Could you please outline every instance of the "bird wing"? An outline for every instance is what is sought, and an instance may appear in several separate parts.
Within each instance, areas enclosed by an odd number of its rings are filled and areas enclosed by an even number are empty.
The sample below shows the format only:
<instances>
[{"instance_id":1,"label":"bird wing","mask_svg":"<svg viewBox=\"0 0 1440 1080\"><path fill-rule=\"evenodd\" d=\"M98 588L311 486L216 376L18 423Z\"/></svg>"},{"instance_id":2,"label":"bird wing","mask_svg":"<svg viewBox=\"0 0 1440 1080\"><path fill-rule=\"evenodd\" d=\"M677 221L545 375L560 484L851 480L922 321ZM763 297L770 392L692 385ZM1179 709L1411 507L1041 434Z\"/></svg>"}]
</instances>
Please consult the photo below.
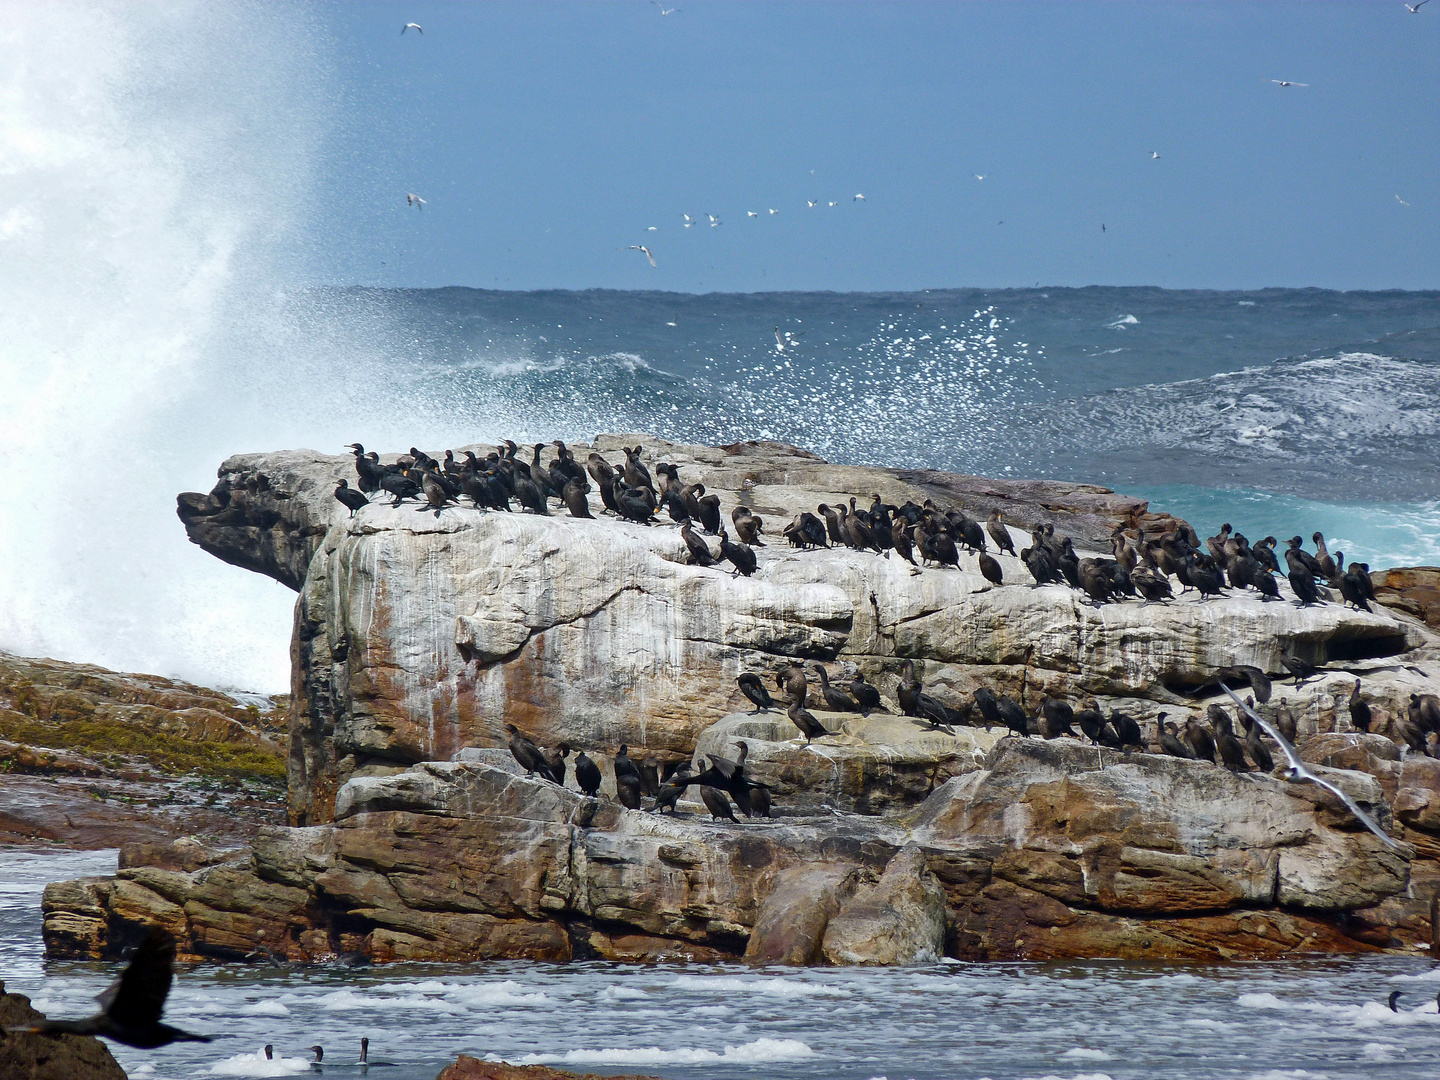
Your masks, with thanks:
<instances>
[{"instance_id":1,"label":"bird wing","mask_svg":"<svg viewBox=\"0 0 1440 1080\"><path fill-rule=\"evenodd\" d=\"M1336 795L1358 820L1390 847L1398 849L1400 845L1384 832L1375 821L1358 806L1350 796L1338 787L1316 775L1306 767L1291 744L1271 725L1245 704L1227 687L1221 687L1251 719L1262 727L1279 745L1286 757L1294 777L1312 782Z\"/></svg>"},{"instance_id":2,"label":"bird wing","mask_svg":"<svg viewBox=\"0 0 1440 1080\"><path fill-rule=\"evenodd\" d=\"M176 949L174 940L170 933L159 927L153 927L138 947L120 978L100 996L101 1007L111 1019L123 1026L149 1026L159 1022L171 986Z\"/></svg>"}]
</instances>

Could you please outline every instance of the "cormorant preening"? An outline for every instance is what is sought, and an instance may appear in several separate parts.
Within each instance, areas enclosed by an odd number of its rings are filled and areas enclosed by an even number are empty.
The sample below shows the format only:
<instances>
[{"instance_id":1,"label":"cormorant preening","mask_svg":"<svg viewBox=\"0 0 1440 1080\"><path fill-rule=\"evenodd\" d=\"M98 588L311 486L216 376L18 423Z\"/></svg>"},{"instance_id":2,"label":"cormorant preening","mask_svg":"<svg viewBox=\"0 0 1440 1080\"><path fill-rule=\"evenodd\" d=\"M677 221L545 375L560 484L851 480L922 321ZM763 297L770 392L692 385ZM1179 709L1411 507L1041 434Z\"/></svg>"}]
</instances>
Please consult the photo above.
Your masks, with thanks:
<instances>
[{"instance_id":1,"label":"cormorant preening","mask_svg":"<svg viewBox=\"0 0 1440 1080\"><path fill-rule=\"evenodd\" d=\"M677 801L683 794L687 786L685 782L692 774L691 763L687 760L683 760L672 775L660 788L656 796L654 810L657 814L667 807L675 814Z\"/></svg>"},{"instance_id":2,"label":"cormorant preening","mask_svg":"<svg viewBox=\"0 0 1440 1080\"><path fill-rule=\"evenodd\" d=\"M649 757L640 764L639 768L642 784L641 790L643 795L653 797L657 796L660 786L660 777L659 764L655 758Z\"/></svg>"},{"instance_id":3,"label":"cormorant preening","mask_svg":"<svg viewBox=\"0 0 1440 1080\"><path fill-rule=\"evenodd\" d=\"M1112 708L1109 724L1115 733L1119 749L1123 749L1133 746L1143 751L1147 749L1138 723L1131 717Z\"/></svg>"},{"instance_id":4,"label":"cormorant preening","mask_svg":"<svg viewBox=\"0 0 1440 1080\"><path fill-rule=\"evenodd\" d=\"M774 709L774 701L761 680L759 675L753 672L745 672L737 677L737 682L744 696L756 706L754 713Z\"/></svg>"},{"instance_id":5,"label":"cormorant preening","mask_svg":"<svg viewBox=\"0 0 1440 1080\"><path fill-rule=\"evenodd\" d=\"M561 741L553 751L542 752L545 760L556 783L563 786L566 772L566 763L565 758L569 755L571 748L567 742Z\"/></svg>"},{"instance_id":6,"label":"cormorant preening","mask_svg":"<svg viewBox=\"0 0 1440 1080\"><path fill-rule=\"evenodd\" d=\"M785 663L778 668L776 674L776 682L777 688L784 692L791 701L797 701L803 706L808 694L808 683L803 666L793 663Z\"/></svg>"},{"instance_id":7,"label":"cormorant preening","mask_svg":"<svg viewBox=\"0 0 1440 1080\"><path fill-rule=\"evenodd\" d=\"M1078 738L1072 727L1074 716L1074 710L1068 703L1051 698L1047 695L1041 702L1039 713L1041 732L1045 740L1051 740L1063 734Z\"/></svg>"},{"instance_id":8,"label":"cormorant preening","mask_svg":"<svg viewBox=\"0 0 1440 1080\"><path fill-rule=\"evenodd\" d=\"M710 535L722 534L721 524L720 499L718 495L708 494L696 500L700 511L698 519L701 523L704 532Z\"/></svg>"},{"instance_id":9,"label":"cormorant preening","mask_svg":"<svg viewBox=\"0 0 1440 1080\"><path fill-rule=\"evenodd\" d=\"M602 775L598 765L582 751L575 757L574 772L577 783L581 790L588 796L593 798L597 796L601 785Z\"/></svg>"},{"instance_id":10,"label":"cormorant preening","mask_svg":"<svg viewBox=\"0 0 1440 1080\"><path fill-rule=\"evenodd\" d=\"M1092 700L1087 708L1075 712L1073 718L1075 723L1079 725L1081 731L1094 744L1101 744L1106 722L1104 715L1098 708L1098 704Z\"/></svg>"},{"instance_id":11,"label":"cormorant preening","mask_svg":"<svg viewBox=\"0 0 1440 1080\"><path fill-rule=\"evenodd\" d=\"M986 529L994 542L998 550L1015 556L1016 552L1013 545L1013 541L1002 521L1001 512L997 507L991 510L986 525Z\"/></svg>"},{"instance_id":12,"label":"cormorant preening","mask_svg":"<svg viewBox=\"0 0 1440 1080\"><path fill-rule=\"evenodd\" d=\"M822 665L816 664L815 669L819 674L822 686L821 696L825 703L828 710L838 712L860 712L859 704L849 696L845 691L831 686L828 677L828 673Z\"/></svg>"},{"instance_id":13,"label":"cormorant preening","mask_svg":"<svg viewBox=\"0 0 1440 1080\"><path fill-rule=\"evenodd\" d=\"M1336 580L1344 601L1353 605L1358 609L1368 612L1372 611L1368 600L1373 597L1373 591L1369 587L1368 575L1363 574L1362 564L1353 564ZM337 493L337 498L341 496Z\"/></svg>"},{"instance_id":14,"label":"cormorant preening","mask_svg":"<svg viewBox=\"0 0 1440 1080\"><path fill-rule=\"evenodd\" d=\"M351 519L355 516L357 511L367 505L369 501L362 492L349 488L346 478L339 478L334 493L336 499L349 509Z\"/></svg>"},{"instance_id":15,"label":"cormorant preening","mask_svg":"<svg viewBox=\"0 0 1440 1080\"><path fill-rule=\"evenodd\" d=\"M587 497L588 483L582 479L571 478L565 484L561 492L562 500L573 517L582 518L592 518Z\"/></svg>"},{"instance_id":16,"label":"cormorant preening","mask_svg":"<svg viewBox=\"0 0 1440 1080\"><path fill-rule=\"evenodd\" d=\"M913 660L907 660L903 669L903 678L897 688L897 699L903 714L926 721L933 727L954 735L954 730L950 725L952 718L944 705L930 695L924 693Z\"/></svg>"},{"instance_id":17,"label":"cormorant preening","mask_svg":"<svg viewBox=\"0 0 1440 1080\"><path fill-rule=\"evenodd\" d=\"M176 949L173 936L162 928L152 926L134 953L121 976L98 998L103 1012L81 1020L41 1020L32 1027L10 1029L29 1033L97 1035L141 1049L153 1049L179 1041L210 1042L210 1036L192 1034L162 1023L160 1018L173 980L173 967Z\"/></svg>"},{"instance_id":18,"label":"cormorant preening","mask_svg":"<svg viewBox=\"0 0 1440 1080\"><path fill-rule=\"evenodd\" d=\"M1357 678L1351 695L1349 699L1349 711L1354 727L1361 732L1369 733L1372 716L1371 708L1368 704L1360 695L1361 680Z\"/></svg>"},{"instance_id":19,"label":"cormorant preening","mask_svg":"<svg viewBox=\"0 0 1440 1080\"><path fill-rule=\"evenodd\" d=\"M1173 591L1167 579L1159 572L1142 565L1131 571L1130 576L1132 584L1147 601L1166 601L1173 598Z\"/></svg>"},{"instance_id":20,"label":"cormorant preening","mask_svg":"<svg viewBox=\"0 0 1440 1080\"><path fill-rule=\"evenodd\" d=\"M621 447L626 456L626 463L624 469L624 480L632 488L647 488L653 491L654 485L650 473L640 460L643 450L642 446L638 445L633 448Z\"/></svg>"},{"instance_id":21,"label":"cormorant preening","mask_svg":"<svg viewBox=\"0 0 1440 1080\"><path fill-rule=\"evenodd\" d=\"M1284 737L1293 744L1297 737L1297 721L1283 700L1277 706L1275 712L1275 726Z\"/></svg>"},{"instance_id":22,"label":"cormorant preening","mask_svg":"<svg viewBox=\"0 0 1440 1080\"><path fill-rule=\"evenodd\" d=\"M868 716L871 711L878 709L885 711L878 689L873 685L866 681L864 674L857 671L850 683L848 689L859 705L862 714Z\"/></svg>"},{"instance_id":23,"label":"cormorant preening","mask_svg":"<svg viewBox=\"0 0 1440 1080\"><path fill-rule=\"evenodd\" d=\"M763 531L763 520L746 506L741 505L734 508L731 515L738 539L743 543L750 546L765 546L759 538L759 534Z\"/></svg>"},{"instance_id":24,"label":"cormorant preening","mask_svg":"<svg viewBox=\"0 0 1440 1080\"><path fill-rule=\"evenodd\" d=\"M802 512L796 516L794 520L782 530L782 534L792 546L804 549L812 547L828 547L825 527L818 518L808 512Z\"/></svg>"},{"instance_id":25,"label":"cormorant preening","mask_svg":"<svg viewBox=\"0 0 1440 1080\"><path fill-rule=\"evenodd\" d=\"M898 555L912 566L911 574L920 574L920 568L916 565L913 552L913 544L906 520L902 517L895 520L892 526L892 546Z\"/></svg>"},{"instance_id":26,"label":"cormorant preening","mask_svg":"<svg viewBox=\"0 0 1440 1080\"><path fill-rule=\"evenodd\" d=\"M1215 763L1215 742L1211 735L1199 724L1192 718L1186 718L1184 729L1184 739L1189 745L1195 758Z\"/></svg>"},{"instance_id":27,"label":"cormorant preening","mask_svg":"<svg viewBox=\"0 0 1440 1080\"><path fill-rule=\"evenodd\" d=\"M552 771L544 755L536 744L519 730L515 725L507 723L504 728L509 735L508 746L515 759L526 771L527 777L538 774L544 779L559 783Z\"/></svg>"}]
</instances>

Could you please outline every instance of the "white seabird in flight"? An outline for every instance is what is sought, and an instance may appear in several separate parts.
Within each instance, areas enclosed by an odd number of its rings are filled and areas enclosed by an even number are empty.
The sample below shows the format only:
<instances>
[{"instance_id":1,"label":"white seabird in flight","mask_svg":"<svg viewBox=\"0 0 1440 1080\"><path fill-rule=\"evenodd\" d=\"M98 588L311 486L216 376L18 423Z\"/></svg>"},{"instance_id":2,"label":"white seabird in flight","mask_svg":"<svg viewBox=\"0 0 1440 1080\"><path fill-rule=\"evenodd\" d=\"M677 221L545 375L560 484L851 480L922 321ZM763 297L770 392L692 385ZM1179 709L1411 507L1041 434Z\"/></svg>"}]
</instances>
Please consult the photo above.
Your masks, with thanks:
<instances>
[{"instance_id":1,"label":"white seabird in flight","mask_svg":"<svg viewBox=\"0 0 1440 1080\"><path fill-rule=\"evenodd\" d=\"M1157 160L1161 157L1157 151L1152 151L1152 160Z\"/></svg>"},{"instance_id":2,"label":"white seabird in flight","mask_svg":"<svg viewBox=\"0 0 1440 1080\"><path fill-rule=\"evenodd\" d=\"M1410 206L1411 204L1404 200L1396 193L1395 198L1400 204L1404 206Z\"/></svg>"},{"instance_id":3,"label":"white seabird in flight","mask_svg":"<svg viewBox=\"0 0 1440 1080\"><path fill-rule=\"evenodd\" d=\"M812 208L816 207L818 205L817 201L806 199L807 207Z\"/></svg>"},{"instance_id":4,"label":"white seabird in flight","mask_svg":"<svg viewBox=\"0 0 1440 1080\"><path fill-rule=\"evenodd\" d=\"M799 334L795 334L788 330L783 332L776 326L774 332L777 343L777 352L784 353L786 349L796 344L798 338L803 336L803 332Z\"/></svg>"},{"instance_id":5,"label":"white seabird in flight","mask_svg":"<svg viewBox=\"0 0 1440 1080\"><path fill-rule=\"evenodd\" d=\"M852 201L866 201L866 197L862 194L858 193L854 195Z\"/></svg>"},{"instance_id":6,"label":"white seabird in flight","mask_svg":"<svg viewBox=\"0 0 1440 1080\"><path fill-rule=\"evenodd\" d=\"M978 174L973 174L978 181L983 181L986 177L986 175Z\"/></svg>"},{"instance_id":7,"label":"white seabird in flight","mask_svg":"<svg viewBox=\"0 0 1440 1080\"><path fill-rule=\"evenodd\" d=\"M419 24L411 22L404 25L401 32L402 36L407 31L413 28L423 35L423 29Z\"/></svg>"},{"instance_id":8,"label":"white seabird in flight","mask_svg":"<svg viewBox=\"0 0 1440 1080\"><path fill-rule=\"evenodd\" d=\"M759 216L758 212L750 211L746 211L747 217L754 218Z\"/></svg>"},{"instance_id":9,"label":"white seabird in flight","mask_svg":"<svg viewBox=\"0 0 1440 1080\"><path fill-rule=\"evenodd\" d=\"M1269 79L1268 81L1282 87L1308 87L1310 84L1301 83L1283 80Z\"/></svg>"},{"instance_id":10,"label":"white seabird in flight","mask_svg":"<svg viewBox=\"0 0 1440 1080\"><path fill-rule=\"evenodd\" d=\"M647 258L652 267L656 267L656 263L652 253L648 247L644 245L630 245L628 249L642 252Z\"/></svg>"},{"instance_id":11,"label":"white seabird in flight","mask_svg":"<svg viewBox=\"0 0 1440 1080\"><path fill-rule=\"evenodd\" d=\"M407 193L406 198L407 202L407 206L415 206L419 209L423 210L424 205L426 205L426 200L413 193Z\"/></svg>"},{"instance_id":12,"label":"white seabird in flight","mask_svg":"<svg viewBox=\"0 0 1440 1080\"><path fill-rule=\"evenodd\" d=\"M723 223L715 215L707 213L707 217L712 228L718 226Z\"/></svg>"},{"instance_id":13,"label":"white seabird in flight","mask_svg":"<svg viewBox=\"0 0 1440 1080\"><path fill-rule=\"evenodd\" d=\"M1287 779L1293 782L1309 781L1336 795L1358 820L1390 847L1398 849L1400 845L1382 830L1378 824L1356 804L1350 796L1338 787L1315 774L1302 762L1293 746L1272 726L1247 705L1227 686L1222 683L1221 687L1236 704L1275 741L1287 760L1288 766L1284 774Z\"/></svg>"},{"instance_id":14,"label":"white seabird in flight","mask_svg":"<svg viewBox=\"0 0 1440 1080\"><path fill-rule=\"evenodd\" d=\"M1406 3L1404 5L1409 13L1414 14L1419 14L1419 9L1429 0L1419 0L1419 2L1413 5Z\"/></svg>"},{"instance_id":15,"label":"white seabird in flight","mask_svg":"<svg viewBox=\"0 0 1440 1080\"><path fill-rule=\"evenodd\" d=\"M693 226L694 220L690 215L682 213L682 217L684 220L684 227L689 228Z\"/></svg>"},{"instance_id":16,"label":"white seabird in flight","mask_svg":"<svg viewBox=\"0 0 1440 1080\"><path fill-rule=\"evenodd\" d=\"M773 208L769 208L768 213L773 216L779 212L778 210Z\"/></svg>"},{"instance_id":17,"label":"white seabird in flight","mask_svg":"<svg viewBox=\"0 0 1440 1080\"><path fill-rule=\"evenodd\" d=\"M666 9L656 0L650 0L659 10L662 17L668 16L670 14L679 12L681 9L676 8Z\"/></svg>"}]
</instances>

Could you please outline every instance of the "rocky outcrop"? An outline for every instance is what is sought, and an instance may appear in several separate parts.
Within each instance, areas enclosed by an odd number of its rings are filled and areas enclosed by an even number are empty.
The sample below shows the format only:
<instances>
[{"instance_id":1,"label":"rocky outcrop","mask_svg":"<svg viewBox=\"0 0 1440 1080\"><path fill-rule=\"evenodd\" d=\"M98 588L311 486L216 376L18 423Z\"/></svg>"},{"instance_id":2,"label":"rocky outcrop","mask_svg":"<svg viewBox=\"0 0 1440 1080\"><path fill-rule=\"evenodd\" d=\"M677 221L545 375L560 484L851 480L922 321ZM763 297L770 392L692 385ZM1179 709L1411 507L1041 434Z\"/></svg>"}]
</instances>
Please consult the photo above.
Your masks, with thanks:
<instances>
[{"instance_id":1,"label":"rocky outcrop","mask_svg":"<svg viewBox=\"0 0 1440 1080\"><path fill-rule=\"evenodd\" d=\"M55 1036L15 1032L15 1028L31 1026L46 1017L31 1007L29 998L20 994L6 992L0 981L0 1033L0 1076L8 1080L125 1080L126 1075L103 1042L94 1036L65 1035Z\"/></svg>"},{"instance_id":2,"label":"rocky outcrop","mask_svg":"<svg viewBox=\"0 0 1440 1080\"><path fill-rule=\"evenodd\" d=\"M1385 606L1404 612L1421 621L1433 629L1440 629L1440 567L1391 568L1374 575L1376 600Z\"/></svg>"},{"instance_id":3,"label":"rocky outcrop","mask_svg":"<svg viewBox=\"0 0 1440 1080\"><path fill-rule=\"evenodd\" d=\"M797 509L857 496L1003 502L1017 524L1047 520L1085 541L1124 521L1162 525L1112 493L836 466L773 443L689 448L644 440L649 458L677 462L683 477L768 516L771 540L750 580L690 564L674 528L458 509L437 515L373 504L351 519L329 493L350 459L294 454L227 461L218 493L181 503L192 537L216 553L298 583L288 772L291 828L267 828L234 859L130 854L114 880L55 885L44 901L51 954L107 952L133 922L166 924L192 955L313 960L355 951L376 960L748 958L757 963L909 963L943 954L968 959L1269 957L1301 951L1358 952L1428 943L1427 907L1440 879L1440 771L1402 757L1391 738L1410 694L1437 686L1437 638L1408 615L1262 602L1252 595L1092 606L1063 586L1034 587L1013 557L1001 558L1007 583L994 587L965 555L960 569L912 571L902 561L850 550L791 551L772 534ZM961 727L951 736L894 714L897 680L910 661L934 696L962 711L980 684L1034 707L1047 694L1128 712L1151 739L1162 711L1179 720L1209 701L1198 688L1221 666L1253 664L1278 679L1260 708L1296 716L1304 753L1403 841L1398 852L1383 845L1320 789L1204 763ZM713 823L689 797L663 817L524 776L503 748L507 721L552 746L563 739L609 763L618 743L658 764L748 749L747 774L771 787L774 818ZM836 678L864 671L893 712L818 714L829 733L806 746L783 713L735 714L739 671L771 673L782 659L825 664ZM1359 674L1373 709L1372 737L1354 734L1344 703ZM1279 661L1296 655L1325 669L1296 686Z\"/></svg>"},{"instance_id":4,"label":"rocky outcrop","mask_svg":"<svg viewBox=\"0 0 1440 1080\"><path fill-rule=\"evenodd\" d=\"M346 780L451 756L463 746L503 746L503 724L514 723L541 740L610 751L623 742L670 763L690 754L702 732L737 706L734 678L743 669L770 670L779 655L859 668L891 695L903 660L924 661L928 677L961 703L979 681L1034 700L1049 691L1166 699L1228 663L1250 663L1276 673L1287 651L1315 663L1396 655L1418 642L1414 631L1387 615L1353 613L1333 604L1306 609L1239 596L1169 605L1115 604L1093 609L1064 586L1035 589L1017 559L1000 557L1009 584L993 588L965 555L961 569L912 574L902 561L844 549L798 552L783 546L777 533L796 511L876 493L896 504L933 498L981 511L1002 507L1022 548L1027 527L1045 521L1085 542L1133 520L1152 530L1174 521L1147 515L1144 503L1089 486L983 480L938 473L842 467L778 443L747 443L721 448L675 445L644 437L604 436L596 446L613 459L621 445L643 442L648 460L676 463L684 480L703 482L727 510L742 501L767 518L770 546L759 549L759 571L750 580L691 565L675 528L454 509L436 516L380 499L353 517L331 497L335 478L353 475L352 459L299 452L231 458L212 496L181 496L181 515L193 540L221 558L265 572L300 590L292 646L294 680L288 777L293 825L330 821L336 792Z\"/></svg>"},{"instance_id":5,"label":"rocky outcrop","mask_svg":"<svg viewBox=\"0 0 1440 1080\"><path fill-rule=\"evenodd\" d=\"M84 849L107 848L138 840L160 843L193 833L217 842L248 840L260 825L283 820L284 705L267 698L247 704L220 692L156 676L112 672L96 666L0 654L0 771L7 775L0 787L0 844L55 844Z\"/></svg>"}]
</instances>

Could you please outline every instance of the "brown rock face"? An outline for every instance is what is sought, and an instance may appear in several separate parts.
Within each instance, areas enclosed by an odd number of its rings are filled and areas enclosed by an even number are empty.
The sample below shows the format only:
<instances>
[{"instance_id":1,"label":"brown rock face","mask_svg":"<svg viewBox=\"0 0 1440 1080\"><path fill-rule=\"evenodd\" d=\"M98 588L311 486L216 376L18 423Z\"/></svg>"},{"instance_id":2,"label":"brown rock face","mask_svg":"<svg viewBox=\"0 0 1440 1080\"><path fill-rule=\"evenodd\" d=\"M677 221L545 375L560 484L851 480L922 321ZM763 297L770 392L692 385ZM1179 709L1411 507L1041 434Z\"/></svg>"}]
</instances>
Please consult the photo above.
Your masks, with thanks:
<instances>
[{"instance_id":1,"label":"brown rock face","mask_svg":"<svg viewBox=\"0 0 1440 1080\"><path fill-rule=\"evenodd\" d=\"M822 946L827 926L854 892L858 879L857 869L849 864L811 863L786 869L776 875L773 888L761 905L745 953L746 961L759 965L775 964L805 966L816 964L822 960Z\"/></svg>"},{"instance_id":2,"label":"brown rock face","mask_svg":"<svg viewBox=\"0 0 1440 1080\"><path fill-rule=\"evenodd\" d=\"M1440 567L1391 568L1373 576L1377 601L1389 607L1403 611L1433 628L1440 628Z\"/></svg>"},{"instance_id":3,"label":"brown rock face","mask_svg":"<svg viewBox=\"0 0 1440 1080\"><path fill-rule=\"evenodd\" d=\"M54 1036L13 1032L14 1028L32 1025L46 1017L32 1008L25 995L4 992L4 983L0 981L0 1028L8 1032L0 1038L0 1076L7 1080L125 1080L126 1075L102 1041L92 1036L66 1035Z\"/></svg>"},{"instance_id":4,"label":"brown rock face","mask_svg":"<svg viewBox=\"0 0 1440 1080\"><path fill-rule=\"evenodd\" d=\"M925 855L913 844L897 854L874 885L862 885L826 927L822 945L825 958L834 964L899 965L936 962L944 953L946 930L946 895L927 866Z\"/></svg>"}]
</instances>

